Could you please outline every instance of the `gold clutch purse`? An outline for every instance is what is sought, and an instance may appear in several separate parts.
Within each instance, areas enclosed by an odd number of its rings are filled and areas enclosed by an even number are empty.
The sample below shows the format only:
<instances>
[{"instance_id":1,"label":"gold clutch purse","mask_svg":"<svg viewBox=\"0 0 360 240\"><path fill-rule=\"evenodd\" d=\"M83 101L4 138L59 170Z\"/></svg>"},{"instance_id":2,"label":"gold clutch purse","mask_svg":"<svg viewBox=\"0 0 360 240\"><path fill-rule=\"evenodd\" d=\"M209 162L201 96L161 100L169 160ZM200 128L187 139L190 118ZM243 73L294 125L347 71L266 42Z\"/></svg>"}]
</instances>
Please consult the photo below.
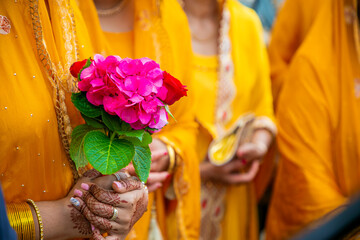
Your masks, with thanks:
<instances>
[{"instance_id":1,"label":"gold clutch purse","mask_svg":"<svg viewBox=\"0 0 360 240\"><path fill-rule=\"evenodd\" d=\"M223 135L213 140L210 144L208 150L208 156L211 163L218 166L224 165L230 161L235 158L236 152L239 146L244 143L249 141L252 135L254 130L253 125L255 119L255 115L250 113L251 114L246 114L241 116L229 130Z\"/></svg>"}]
</instances>

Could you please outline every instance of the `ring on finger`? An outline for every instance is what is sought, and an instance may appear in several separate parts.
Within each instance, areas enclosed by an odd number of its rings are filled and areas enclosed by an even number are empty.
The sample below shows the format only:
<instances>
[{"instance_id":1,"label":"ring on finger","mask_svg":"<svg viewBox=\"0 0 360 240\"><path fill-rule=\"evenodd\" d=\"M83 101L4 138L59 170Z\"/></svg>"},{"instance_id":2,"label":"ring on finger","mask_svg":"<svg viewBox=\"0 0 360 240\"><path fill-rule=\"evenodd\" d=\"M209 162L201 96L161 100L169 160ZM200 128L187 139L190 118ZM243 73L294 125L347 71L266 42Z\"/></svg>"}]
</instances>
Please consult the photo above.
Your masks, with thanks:
<instances>
[{"instance_id":1,"label":"ring on finger","mask_svg":"<svg viewBox=\"0 0 360 240\"><path fill-rule=\"evenodd\" d=\"M111 218L109 220L113 221L117 219L118 217L118 211L114 206L113 209L113 214Z\"/></svg>"}]
</instances>

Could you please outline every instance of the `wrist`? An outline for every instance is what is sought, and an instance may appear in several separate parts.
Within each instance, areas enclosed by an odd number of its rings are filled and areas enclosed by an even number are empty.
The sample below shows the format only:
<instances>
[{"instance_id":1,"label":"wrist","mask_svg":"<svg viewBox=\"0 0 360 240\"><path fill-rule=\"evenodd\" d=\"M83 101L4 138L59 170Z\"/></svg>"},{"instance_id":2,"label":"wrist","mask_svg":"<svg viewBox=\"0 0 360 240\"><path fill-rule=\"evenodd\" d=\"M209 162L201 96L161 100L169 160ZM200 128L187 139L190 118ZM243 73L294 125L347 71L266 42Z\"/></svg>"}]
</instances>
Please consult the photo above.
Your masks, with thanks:
<instances>
[{"instance_id":1,"label":"wrist","mask_svg":"<svg viewBox=\"0 0 360 240\"><path fill-rule=\"evenodd\" d=\"M202 181L208 181L212 179L212 175L213 171L212 169L213 165L210 163L206 161L207 162L202 162L200 165L200 176Z\"/></svg>"}]
</instances>

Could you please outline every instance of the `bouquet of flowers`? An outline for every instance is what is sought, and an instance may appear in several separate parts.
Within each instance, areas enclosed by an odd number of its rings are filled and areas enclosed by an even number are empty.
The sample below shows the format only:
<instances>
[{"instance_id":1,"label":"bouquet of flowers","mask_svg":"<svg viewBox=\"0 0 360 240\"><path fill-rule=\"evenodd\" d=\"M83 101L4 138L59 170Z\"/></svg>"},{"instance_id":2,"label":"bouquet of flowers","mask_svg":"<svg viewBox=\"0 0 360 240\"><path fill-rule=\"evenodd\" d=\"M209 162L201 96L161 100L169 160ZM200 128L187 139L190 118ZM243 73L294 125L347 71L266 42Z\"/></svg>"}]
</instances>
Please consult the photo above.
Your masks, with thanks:
<instances>
[{"instance_id":1,"label":"bouquet of flowers","mask_svg":"<svg viewBox=\"0 0 360 240\"><path fill-rule=\"evenodd\" d=\"M181 82L166 72L160 69L159 64L149 58L133 59L126 58L122 59L118 56L109 56L105 58L101 55L95 55L93 60L87 59L74 63L70 69L71 74L78 79L78 87L80 92L72 94L72 102L80 112L86 123L78 126L73 130L70 148L70 155L77 168L84 167L89 163L97 170L103 174L112 174L125 167L132 161L135 170L141 181L146 182L150 171L151 157L149 145L152 141L151 134L160 130L168 123L168 115L172 116L167 106L171 105L182 97L187 95L187 89Z\"/></svg>"}]
</instances>

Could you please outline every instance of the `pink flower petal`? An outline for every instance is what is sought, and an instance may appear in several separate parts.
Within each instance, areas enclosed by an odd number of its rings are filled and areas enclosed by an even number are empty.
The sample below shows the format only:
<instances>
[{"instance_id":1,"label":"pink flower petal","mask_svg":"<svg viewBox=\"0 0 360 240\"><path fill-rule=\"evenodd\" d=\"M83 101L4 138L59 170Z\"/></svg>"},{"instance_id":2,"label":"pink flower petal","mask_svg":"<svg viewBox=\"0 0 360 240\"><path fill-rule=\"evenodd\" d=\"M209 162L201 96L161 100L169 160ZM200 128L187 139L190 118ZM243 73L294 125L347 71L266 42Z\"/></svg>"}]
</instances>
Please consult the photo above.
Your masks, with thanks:
<instances>
[{"instance_id":1,"label":"pink flower petal","mask_svg":"<svg viewBox=\"0 0 360 240\"><path fill-rule=\"evenodd\" d=\"M168 118L167 114L164 108L161 108L157 115L150 121L149 127L151 128L160 129L164 127L168 122L167 120Z\"/></svg>"},{"instance_id":2,"label":"pink flower petal","mask_svg":"<svg viewBox=\"0 0 360 240\"><path fill-rule=\"evenodd\" d=\"M131 108L126 108L121 112L121 116L120 116L122 120L128 123L133 123L139 120L136 109L135 110L132 106Z\"/></svg>"}]
</instances>

